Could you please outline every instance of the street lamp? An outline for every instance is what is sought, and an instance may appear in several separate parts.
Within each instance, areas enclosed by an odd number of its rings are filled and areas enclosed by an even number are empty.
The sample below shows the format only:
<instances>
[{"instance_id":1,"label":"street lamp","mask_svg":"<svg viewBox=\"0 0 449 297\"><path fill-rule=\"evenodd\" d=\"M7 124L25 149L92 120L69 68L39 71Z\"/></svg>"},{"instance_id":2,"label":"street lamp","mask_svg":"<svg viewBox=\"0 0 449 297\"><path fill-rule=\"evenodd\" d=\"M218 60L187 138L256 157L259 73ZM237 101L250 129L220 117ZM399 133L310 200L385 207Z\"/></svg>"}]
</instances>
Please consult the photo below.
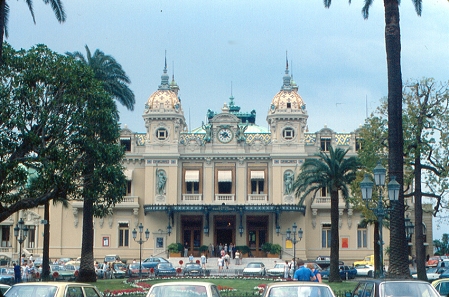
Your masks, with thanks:
<instances>
[{"instance_id":1,"label":"street lamp","mask_svg":"<svg viewBox=\"0 0 449 297\"><path fill-rule=\"evenodd\" d=\"M18 222L14 228L14 235L16 238L19 244L19 266L22 266L22 244L25 240L28 235L28 231L29 231L28 227L24 224L24 222L22 218L20 218Z\"/></svg>"},{"instance_id":2,"label":"street lamp","mask_svg":"<svg viewBox=\"0 0 449 297\"><path fill-rule=\"evenodd\" d=\"M370 178L368 174L365 174L364 180L362 181L360 185L362 193L362 197L365 202L368 209L372 210L378 221L379 237L379 260L380 264L379 271L379 277L384 278L383 255L383 220L388 213L392 208L385 207L383 202L382 195L382 189L385 185L386 169L379 163L373 170L375 183L378 188L379 193L376 207L370 207L369 202L372 198L373 183ZM388 197L391 202L398 200L400 185L395 181L395 176L391 176L390 181L387 186L388 190Z\"/></svg>"},{"instance_id":3,"label":"street lamp","mask_svg":"<svg viewBox=\"0 0 449 297\"><path fill-rule=\"evenodd\" d=\"M132 232L132 236L135 242L136 241L139 245L139 276L141 279L142 275L142 244L147 241L148 241L150 233L150 232L147 227L145 234L145 240L142 239L143 227L142 223L140 223L138 227L139 229L139 234L140 236L138 242L136 239L137 235L137 231L135 228Z\"/></svg>"},{"instance_id":4,"label":"street lamp","mask_svg":"<svg viewBox=\"0 0 449 297\"><path fill-rule=\"evenodd\" d=\"M287 229L286 234L286 239L291 241L293 244L293 252L294 264L293 271L296 271L296 242L297 244L300 240L301 241L303 235L303 231L300 227L299 231L297 231L297 226L295 222L292 226L292 230L290 230L290 228ZM293 240L291 237L292 233L293 235ZM297 234L299 240L297 240Z\"/></svg>"}]
</instances>

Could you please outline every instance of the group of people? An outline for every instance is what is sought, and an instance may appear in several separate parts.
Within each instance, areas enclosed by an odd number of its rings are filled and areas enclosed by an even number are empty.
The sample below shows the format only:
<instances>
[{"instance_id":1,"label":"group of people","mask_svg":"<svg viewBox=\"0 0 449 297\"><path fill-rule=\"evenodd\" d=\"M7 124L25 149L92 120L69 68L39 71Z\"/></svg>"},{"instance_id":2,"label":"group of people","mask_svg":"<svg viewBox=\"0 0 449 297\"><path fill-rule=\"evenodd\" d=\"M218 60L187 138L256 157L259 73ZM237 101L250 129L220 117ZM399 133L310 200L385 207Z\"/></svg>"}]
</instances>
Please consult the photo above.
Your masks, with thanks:
<instances>
[{"instance_id":1,"label":"group of people","mask_svg":"<svg viewBox=\"0 0 449 297\"><path fill-rule=\"evenodd\" d=\"M37 270L34 265L34 261L32 253L27 263L26 259L22 258L22 265L17 264L19 263L14 262L13 264L15 283L19 283L23 281L27 281L34 280L35 276L36 276Z\"/></svg>"},{"instance_id":2,"label":"group of people","mask_svg":"<svg viewBox=\"0 0 449 297\"><path fill-rule=\"evenodd\" d=\"M293 280L304 281L310 281L321 282L322 280L320 271L314 267L313 263L309 263L306 265L302 259L298 259L296 263L298 268L294 273L293 276ZM288 267L288 265L285 266Z\"/></svg>"},{"instance_id":3,"label":"group of people","mask_svg":"<svg viewBox=\"0 0 449 297\"><path fill-rule=\"evenodd\" d=\"M208 247L208 252L211 258L212 257L222 257L223 255L223 251L226 255L227 252L229 254L231 259L235 259L235 254L237 251L236 246L232 243L229 244L229 246L226 242L223 246L222 242L215 246L211 243L210 243Z\"/></svg>"}]
</instances>

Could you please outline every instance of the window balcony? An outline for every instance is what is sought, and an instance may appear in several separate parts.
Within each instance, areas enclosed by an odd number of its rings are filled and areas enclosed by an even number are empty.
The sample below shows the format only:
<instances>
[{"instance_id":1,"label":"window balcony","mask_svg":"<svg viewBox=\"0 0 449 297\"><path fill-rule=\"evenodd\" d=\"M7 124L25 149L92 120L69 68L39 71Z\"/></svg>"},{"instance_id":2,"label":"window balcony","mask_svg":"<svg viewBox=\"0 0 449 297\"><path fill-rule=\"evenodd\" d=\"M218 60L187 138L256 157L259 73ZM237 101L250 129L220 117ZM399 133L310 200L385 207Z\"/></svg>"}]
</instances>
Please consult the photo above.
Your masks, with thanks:
<instances>
[{"instance_id":1,"label":"window balcony","mask_svg":"<svg viewBox=\"0 0 449 297\"><path fill-rule=\"evenodd\" d=\"M247 202L251 204L266 204L268 201L268 195L266 194L249 194L247 198Z\"/></svg>"},{"instance_id":2,"label":"window balcony","mask_svg":"<svg viewBox=\"0 0 449 297\"><path fill-rule=\"evenodd\" d=\"M182 194L182 204L201 204L203 200L202 194Z\"/></svg>"},{"instance_id":3,"label":"window balcony","mask_svg":"<svg viewBox=\"0 0 449 297\"><path fill-rule=\"evenodd\" d=\"M215 194L215 203L219 204L224 203L235 203L235 194Z\"/></svg>"},{"instance_id":4,"label":"window balcony","mask_svg":"<svg viewBox=\"0 0 449 297\"><path fill-rule=\"evenodd\" d=\"M330 209L331 207L331 198L330 196L328 197L315 197L315 198L312 203L311 208L320 209ZM344 199L343 198L339 198L339 208L344 208L346 204Z\"/></svg>"}]
</instances>

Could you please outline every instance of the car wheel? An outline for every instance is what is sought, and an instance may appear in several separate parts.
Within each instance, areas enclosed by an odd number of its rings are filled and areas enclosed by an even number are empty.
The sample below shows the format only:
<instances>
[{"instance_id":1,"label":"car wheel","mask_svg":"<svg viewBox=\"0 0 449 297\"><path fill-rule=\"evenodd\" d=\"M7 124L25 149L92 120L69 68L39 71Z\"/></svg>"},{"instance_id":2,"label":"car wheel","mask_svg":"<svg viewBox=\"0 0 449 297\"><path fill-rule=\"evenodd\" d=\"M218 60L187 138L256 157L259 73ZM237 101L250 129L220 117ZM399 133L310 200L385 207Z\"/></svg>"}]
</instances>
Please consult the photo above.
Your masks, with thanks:
<instances>
[{"instance_id":1,"label":"car wheel","mask_svg":"<svg viewBox=\"0 0 449 297\"><path fill-rule=\"evenodd\" d=\"M369 271L367 276L369 277L373 277L373 272L371 271Z\"/></svg>"}]
</instances>

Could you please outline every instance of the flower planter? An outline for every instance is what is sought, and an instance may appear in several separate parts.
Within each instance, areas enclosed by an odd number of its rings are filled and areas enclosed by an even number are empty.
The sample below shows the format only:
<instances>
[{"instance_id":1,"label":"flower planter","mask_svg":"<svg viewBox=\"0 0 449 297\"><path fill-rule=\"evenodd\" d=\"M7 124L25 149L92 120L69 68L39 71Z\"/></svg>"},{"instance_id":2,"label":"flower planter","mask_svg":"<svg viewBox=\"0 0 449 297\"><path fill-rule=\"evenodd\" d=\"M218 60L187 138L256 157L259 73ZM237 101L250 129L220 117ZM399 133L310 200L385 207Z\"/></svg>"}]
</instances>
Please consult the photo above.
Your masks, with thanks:
<instances>
[{"instance_id":1,"label":"flower planter","mask_svg":"<svg viewBox=\"0 0 449 297\"><path fill-rule=\"evenodd\" d=\"M268 253L267 256L267 258L279 258L279 254L272 254Z\"/></svg>"},{"instance_id":2,"label":"flower planter","mask_svg":"<svg viewBox=\"0 0 449 297\"><path fill-rule=\"evenodd\" d=\"M176 252L178 253L172 252L170 252L170 257L181 257L181 252Z\"/></svg>"}]
</instances>

